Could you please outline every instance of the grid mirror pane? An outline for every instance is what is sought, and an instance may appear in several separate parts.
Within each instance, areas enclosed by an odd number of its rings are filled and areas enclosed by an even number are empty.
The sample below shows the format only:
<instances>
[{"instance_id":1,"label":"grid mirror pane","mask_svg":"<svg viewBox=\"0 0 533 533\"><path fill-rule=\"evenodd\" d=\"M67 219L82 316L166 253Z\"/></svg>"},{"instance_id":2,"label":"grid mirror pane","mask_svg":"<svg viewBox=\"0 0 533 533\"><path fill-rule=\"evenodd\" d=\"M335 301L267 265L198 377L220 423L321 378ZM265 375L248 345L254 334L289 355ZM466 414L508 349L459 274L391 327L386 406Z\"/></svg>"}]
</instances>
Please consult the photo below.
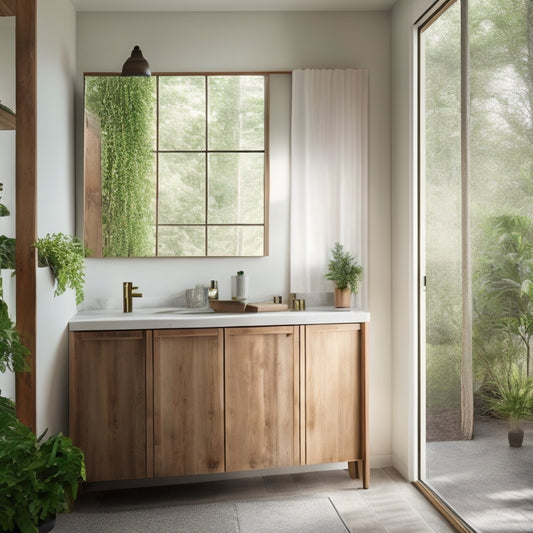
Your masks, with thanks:
<instances>
[{"instance_id":1,"label":"grid mirror pane","mask_svg":"<svg viewBox=\"0 0 533 533\"><path fill-rule=\"evenodd\" d=\"M263 224L264 218L263 200L264 188L263 184L264 168L264 155L260 153L217 153L209 155L209 180L208 219L210 224Z\"/></svg>"},{"instance_id":2,"label":"grid mirror pane","mask_svg":"<svg viewBox=\"0 0 533 533\"><path fill-rule=\"evenodd\" d=\"M205 89L206 81L204 76L160 76L159 81L159 150L204 150L206 141L206 129L205 125L206 109L206 93Z\"/></svg>"}]
</instances>

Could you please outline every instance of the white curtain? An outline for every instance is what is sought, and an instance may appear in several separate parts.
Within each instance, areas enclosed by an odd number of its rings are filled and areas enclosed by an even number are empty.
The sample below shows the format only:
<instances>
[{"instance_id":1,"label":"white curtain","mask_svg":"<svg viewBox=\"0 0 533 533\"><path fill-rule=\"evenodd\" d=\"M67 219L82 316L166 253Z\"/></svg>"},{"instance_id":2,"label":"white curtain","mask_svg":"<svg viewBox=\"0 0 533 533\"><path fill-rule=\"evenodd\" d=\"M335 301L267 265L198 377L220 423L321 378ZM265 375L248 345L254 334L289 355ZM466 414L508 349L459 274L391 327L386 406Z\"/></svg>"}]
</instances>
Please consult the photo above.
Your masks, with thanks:
<instances>
[{"instance_id":1,"label":"white curtain","mask_svg":"<svg viewBox=\"0 0 533 533\"><path fill-rule=\"evenodd\" d=\"M306 293L333 291L333 283L325 279L331 247L338 241L363 264L365 280L368 275L367 263L368 143L368 72L364 70L295 70L292 77L291 174L291 223L290 284L291 292ZM362 284L357 305L366 306L366 283Z\"/></svg>"}]
</instances>

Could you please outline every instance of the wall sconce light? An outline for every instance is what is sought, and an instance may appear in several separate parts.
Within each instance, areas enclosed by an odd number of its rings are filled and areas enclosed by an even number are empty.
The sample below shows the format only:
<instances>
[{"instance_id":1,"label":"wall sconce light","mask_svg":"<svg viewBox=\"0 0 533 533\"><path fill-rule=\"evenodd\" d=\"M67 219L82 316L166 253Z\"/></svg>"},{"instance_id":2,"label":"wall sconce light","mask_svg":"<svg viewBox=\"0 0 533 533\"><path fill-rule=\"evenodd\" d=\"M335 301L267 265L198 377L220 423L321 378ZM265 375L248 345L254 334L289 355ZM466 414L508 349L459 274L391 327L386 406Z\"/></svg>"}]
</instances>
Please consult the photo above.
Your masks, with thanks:
<instances>
[{"instance_id":1,"label":"wall sconce light","mask_svg":"<svg viewBox=\"0 0 533 533\"><path fill-rule=\"evenodd\" d=\"M132 51L130 56L125 62L123 66L121 76L151 76L151 72L149 64L143 56L140 47L136 45Z\"/></svg>"}]
</instances>

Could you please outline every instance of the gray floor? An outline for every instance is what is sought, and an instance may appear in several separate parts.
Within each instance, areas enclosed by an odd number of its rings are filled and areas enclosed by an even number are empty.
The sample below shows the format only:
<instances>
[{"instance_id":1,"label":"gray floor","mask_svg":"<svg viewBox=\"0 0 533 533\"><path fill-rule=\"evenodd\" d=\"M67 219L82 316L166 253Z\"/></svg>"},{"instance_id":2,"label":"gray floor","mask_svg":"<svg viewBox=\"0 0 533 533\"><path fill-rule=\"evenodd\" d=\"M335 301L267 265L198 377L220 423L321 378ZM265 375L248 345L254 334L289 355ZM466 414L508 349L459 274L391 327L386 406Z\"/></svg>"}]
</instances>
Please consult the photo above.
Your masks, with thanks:
<instances>
[{"instance_id":1,"label":"gray floor","mask_svg":"<svg viewBox=\"0 0 533 533\"><path fill-rule=\"evenodd\" d=\"M529 422L525 426L524 442L521 448L510 448L507 438L507 423L500 421L481 421L475 423L474 440L468 441L436 442L427 444L427 484L441 496L479 533L498 533L533 532L533 423Z\"/></svg>"},{"instance_id":2,"label":"gray floor","mask_svg":"<svg viewBox=\"0 0 533 533\"><path fill-rule=\"evenodd\" d=\"M419 491L406 481L392 468L371 470L370 490L362 490L360 481L350 479L346 470L336 470L217 481L198 484L123 490L104 493L86 492L80 497L73 512L86 512L92 509L125 509L135 507L135 502L141 502L145 505L161 506L229 501L264 500L283 497L309 497L326 496L330 498L346 524L353 533L411 533L452 532L453 528L439 515Z\"/></svg>"}]
</instances>

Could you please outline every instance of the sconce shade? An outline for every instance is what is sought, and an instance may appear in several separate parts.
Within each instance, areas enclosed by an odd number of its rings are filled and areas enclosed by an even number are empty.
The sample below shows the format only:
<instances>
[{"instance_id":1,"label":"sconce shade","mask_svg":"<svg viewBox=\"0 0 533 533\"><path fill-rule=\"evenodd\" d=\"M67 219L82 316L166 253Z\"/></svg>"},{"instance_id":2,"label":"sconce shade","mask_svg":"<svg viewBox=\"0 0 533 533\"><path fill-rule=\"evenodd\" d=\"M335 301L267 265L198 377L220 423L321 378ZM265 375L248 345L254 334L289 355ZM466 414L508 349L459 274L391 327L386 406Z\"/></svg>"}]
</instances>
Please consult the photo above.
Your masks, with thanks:
<instances>
[{"instance_id":1,"label":"sconce shade","mask_svg":"<svg viewBox=\"0 0 533 533\"><path fill-rule=\"evenodd\" d=\"M132 51L131 55L125 62L123 66L121 76L151 76L151 72L150 67L148 63L143 56L140 47L136 45Z\"/></svg>"}]
</instances>

